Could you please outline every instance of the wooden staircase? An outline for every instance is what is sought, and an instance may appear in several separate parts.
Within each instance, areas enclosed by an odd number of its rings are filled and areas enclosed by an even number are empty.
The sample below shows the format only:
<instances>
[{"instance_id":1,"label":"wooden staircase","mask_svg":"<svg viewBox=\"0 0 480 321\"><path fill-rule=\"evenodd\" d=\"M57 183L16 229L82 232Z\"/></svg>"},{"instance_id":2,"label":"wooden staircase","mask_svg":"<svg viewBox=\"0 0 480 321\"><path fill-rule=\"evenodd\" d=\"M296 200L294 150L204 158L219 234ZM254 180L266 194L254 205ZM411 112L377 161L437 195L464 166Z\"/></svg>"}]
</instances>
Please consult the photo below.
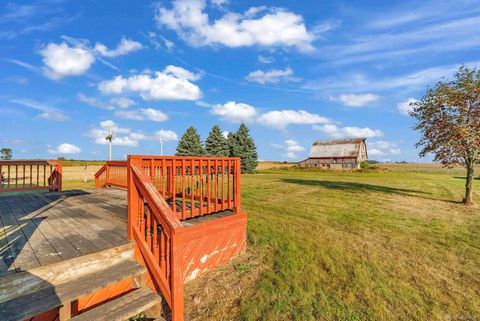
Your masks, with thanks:
<instances>
[{"instance_id":1,"label":"wooden staircase","mask_svg":"<svg viewBox=\"0 0 480 321\"><path fill-rule=\"evenodd\" d=\"M124 321L143 312L149 317L160 319L162 299L159 295L146 286L146 269L134 259L133 243L125 245L88 255L32 269L28 271L11 274L0 279L0 321L45 320L49 319L62 321L67 320L84 321L99 320L110 321ZM114 298L101 302L102 293L108 292L107 298Z\"/></svg>"}]
</instances>

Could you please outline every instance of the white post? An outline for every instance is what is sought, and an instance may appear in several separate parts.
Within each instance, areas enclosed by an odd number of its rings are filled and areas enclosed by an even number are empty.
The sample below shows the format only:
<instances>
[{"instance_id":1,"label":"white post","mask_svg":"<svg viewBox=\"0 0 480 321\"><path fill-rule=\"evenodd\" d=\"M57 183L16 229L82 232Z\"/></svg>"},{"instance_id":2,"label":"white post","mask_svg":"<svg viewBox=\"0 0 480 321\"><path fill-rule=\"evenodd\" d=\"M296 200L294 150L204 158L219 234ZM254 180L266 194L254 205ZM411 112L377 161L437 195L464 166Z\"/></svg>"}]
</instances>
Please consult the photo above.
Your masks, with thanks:
<instances>
[{"instance_id":1,"label":"white post","mask_svg":"<svg viewBox=\"0 0 480 321\"><path fill-rule=\"evenodd\" d=\"M112 142L113 138L112 129L109 129L109 133L106 137L105 139L109 142L109 159L111 162L112 158Z\"/></svg>"},{"instance_id":2,"label":"white post","mask_svg":"<svg viewBox=\"0 0 480 321\"><path fill-rule=\"evenodd\" d=\"M163 139L160 139L160 146L161 148L160 155L163 156L163 146L164 142Z\"/></svg>"}]
</instances>

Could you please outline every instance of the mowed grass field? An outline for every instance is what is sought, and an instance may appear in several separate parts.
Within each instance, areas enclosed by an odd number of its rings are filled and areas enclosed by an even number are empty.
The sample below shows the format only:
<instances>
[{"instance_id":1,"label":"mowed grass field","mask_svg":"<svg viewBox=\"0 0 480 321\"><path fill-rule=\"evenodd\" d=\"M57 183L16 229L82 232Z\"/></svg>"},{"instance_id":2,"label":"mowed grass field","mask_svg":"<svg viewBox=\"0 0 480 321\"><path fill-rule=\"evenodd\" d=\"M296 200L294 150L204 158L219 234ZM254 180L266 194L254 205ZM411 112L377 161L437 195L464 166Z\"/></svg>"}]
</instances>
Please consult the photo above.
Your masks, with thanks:
<instances>
[{"instance_id":1,"label":"mowed grass field","mask_svg":"<svg viewBox=\"0 0 480 321\"><path fill-rule=\"evenodd\" d=\"M362 172L338 172L312 171L290 168L261 170L257 175L242 175L242 207L249 215L247 253L227 266L187 284L186 291L187 320L480 320L480 207L464 207L461 203L465 174L459 169L448 170L429 165L390 165L387 169ZM480 181L476 180L475 197L480 203ZM70 186L66 176L65 187Z\"/></svg>"}]
</instances>

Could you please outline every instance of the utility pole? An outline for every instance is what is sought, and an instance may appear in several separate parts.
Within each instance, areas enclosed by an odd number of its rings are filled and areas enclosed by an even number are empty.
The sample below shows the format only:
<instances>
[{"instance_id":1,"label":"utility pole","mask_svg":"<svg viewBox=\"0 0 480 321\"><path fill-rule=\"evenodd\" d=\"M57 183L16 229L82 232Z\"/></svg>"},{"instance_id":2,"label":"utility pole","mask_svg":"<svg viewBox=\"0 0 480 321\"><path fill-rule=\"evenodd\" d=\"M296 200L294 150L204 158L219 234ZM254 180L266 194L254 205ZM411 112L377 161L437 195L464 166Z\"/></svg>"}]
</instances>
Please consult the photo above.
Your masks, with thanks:
<instances>
[{"instance_id":1,"label":"utility pole","mask_svg":"<svg viewBox=\"0 0 480 321\"><path fill-rule=\"evenodd\" d=\"M109 133L105 138L108 142L109 140L109 159L111 162L112 158L112 140L113 138L112 129L109 129Z\"/></svg>"}]
</instances>

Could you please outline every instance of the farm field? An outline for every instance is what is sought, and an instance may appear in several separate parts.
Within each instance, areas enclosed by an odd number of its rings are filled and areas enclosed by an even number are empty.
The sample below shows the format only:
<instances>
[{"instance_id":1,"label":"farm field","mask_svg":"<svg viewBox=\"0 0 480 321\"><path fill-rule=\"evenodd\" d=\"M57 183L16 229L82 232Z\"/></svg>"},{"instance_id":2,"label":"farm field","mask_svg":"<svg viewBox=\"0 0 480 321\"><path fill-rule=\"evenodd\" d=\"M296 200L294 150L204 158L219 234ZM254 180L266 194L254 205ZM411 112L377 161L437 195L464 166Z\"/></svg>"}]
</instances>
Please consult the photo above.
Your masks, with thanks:
<instances>
[{"instance_id":1,"label":"farm field","mask_svg":"<svg viewBox=\"0 0 480 321\"><path fill-rule=\"evenodd\" d=\"M247 253L230 264L189 283L186 288L186 304L189 320L480 320L480 210L479 206L467 208L460 204L464 182L464 172L459 169L446 170L436 165L384 165L382 169L363 172L337 172L315 171L289 168L260 170L258 174L242 176L242 207L249 215ZM65 173L64 187L69 188L94 187L91 180L86 186L81 179L69 180ZM480 203L480 181L476 180L475 197Z\"/></svg>"}]
</instances>

